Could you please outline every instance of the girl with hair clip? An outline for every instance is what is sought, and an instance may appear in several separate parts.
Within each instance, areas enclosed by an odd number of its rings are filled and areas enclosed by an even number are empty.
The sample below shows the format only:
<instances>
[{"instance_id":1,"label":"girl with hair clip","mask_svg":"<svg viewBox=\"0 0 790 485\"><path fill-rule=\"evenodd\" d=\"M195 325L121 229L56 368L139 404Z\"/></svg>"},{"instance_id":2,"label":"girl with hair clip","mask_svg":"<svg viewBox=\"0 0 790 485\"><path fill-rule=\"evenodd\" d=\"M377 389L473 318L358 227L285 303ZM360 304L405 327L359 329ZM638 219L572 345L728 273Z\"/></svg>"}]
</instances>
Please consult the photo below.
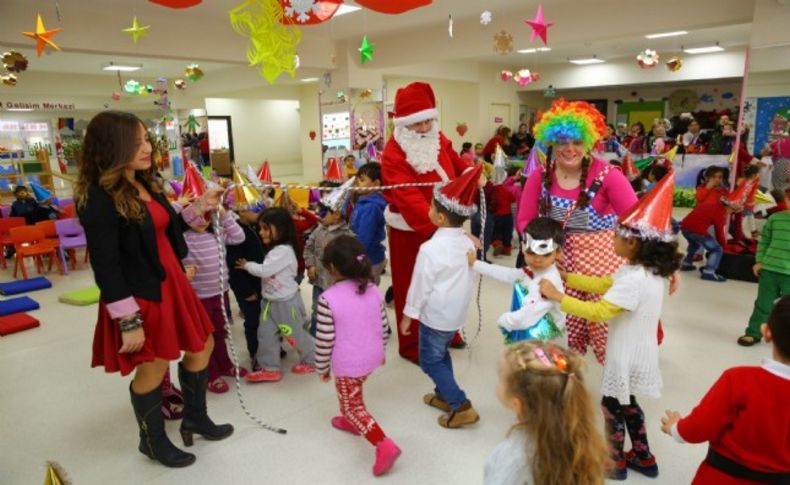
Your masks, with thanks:
<instances>
[{"instance_id":1,"label":"girl with hair clip","mask_svg":"<svg viewBox=\"0 0 790 485\"><path fill-rule=\"evenodd\" d=\"M484 485L603 485L607 455L605 443L596 425L593 402L583 380L583 359L573 352L547 342L521 341L506 348L499 357L497 395L502 405L515 414L518 421L512 427L506 440L497 446L485 462Z\"/></svg>"},{"instance_id":2,"label":"girl with hair clip","mask_svg":"<svg viewBox=\"0 0 790 485\"><path fill-rule=\"evenodd\" d=\"M633 207L619 218L619 224L614 240L615 253L628 261L610 277L596 278L572 274L567 275L566 286L604 295L599 302L587 302L565 295L548 280L540 281L541 293L547 298L561 303L561 310L569 315L577 315L594 322L610 321L601 391L603 395L602 405L615 468L610 471L610 479L626 480L628 467L649 477L658 477L658 467L648 445L644 414L635 397L638 393L655 398L659 397L662 383L658 359L658 344L655 337L660 316L664 291L664 281L679 268L681 257L671 228L671 216L674 182L674 171L663 179ZM634 449L623 453L626 428Z\"/></svg>"},{"instance_id":3,"label":"girl with hair clip","mask_svg":"<svg viewBox=\"0 0 790 485\"><path fill-rule=\"evenodd\" d=\"M185 467L195 462L195 456L176 448L166 435L161 409L162 397L161 383L171 360L177 360L185 353L178 367L179 380L183 391L184 409L180 430L185 446L191 446L195 432L210 440L220 440L232 435L233 427L229 424L217 425L207 416L206 395L208 380L207 366L214 346L212 323L188 281L180 261L188 252L183 236L183 222L168 202L154 176L156 170L151 160L151 139L142 121L133 114L115 111L105 111L95 116L88 125L81 154L80 171L74 192L79 219L85 230L94 277L101 292L98 319L94 336L92 366L104 366L106 372L135 373L130 389L131 402L138 422L140 439L138 451L168 467ZM214 208L218 205L218 191L210 191L184 210L182 215Z\"/></svg>"},{"instance_id":4,"label":"girl with hair clip","mask_svg":"<svg viewBox=\"0 0 790 485\"><path fill-rule=\"evenodd\" d=\"M356 435L362 435L376 450L373 474L379 476L391 469L401 452L393 440L387 437L376 421L366 409L363 399L363 384L373 371L385 363L385 342L389 335L389 327L384 301L381 293L373 281L372 266L361 243L352 236L342 235L331 240L324 250L321 262L329 271L333 283L319 296L317 304L316 369L322 382L329 383L334 372L336 389L341 415L331 418L331 424L334 428Z\"/></svg>"},{"instance_id":5,"label":"girl with hair clip","mask_svg":"<svg viewBox=\"0 0 790 485\"><path fill-rule=\"evenodd\" d=\"M529 222L538 217L549 217L562 224L565 234L565 242L562 249L562 267L565 271L590 276L602 276L614 273L625 260L615 254L612 239L617 217L635 204L637 198L628 180L622 172L603 160L593 158L590 153L594 143L607 132L604 117L590 104L580 101L569 102L559 98L544 114L534 128L536 139L545 145L552 147L552 156L547 162L547 167L532 172L524 187L516 221L517 230L522 234ZM567 315L568 347L584 355L590 345L599 363L604 363L608 327L577 316ZM587 301L597 301L601 296L570 288L569 295Z\"/></svg>"}]
</instances>

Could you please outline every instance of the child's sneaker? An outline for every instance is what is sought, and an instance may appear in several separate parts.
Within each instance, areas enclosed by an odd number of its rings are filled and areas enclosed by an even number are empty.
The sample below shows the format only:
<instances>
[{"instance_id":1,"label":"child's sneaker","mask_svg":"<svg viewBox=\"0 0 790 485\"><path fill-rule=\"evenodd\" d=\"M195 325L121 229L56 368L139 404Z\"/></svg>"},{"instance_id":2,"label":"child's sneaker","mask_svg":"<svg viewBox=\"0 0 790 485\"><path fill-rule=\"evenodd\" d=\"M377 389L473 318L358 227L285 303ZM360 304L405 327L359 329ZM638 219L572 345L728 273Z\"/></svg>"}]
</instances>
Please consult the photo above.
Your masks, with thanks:
<instances>
[{"instance_id":1,"label":"child's sneaker","mask_svg":"<svg viewBox=\"0 0 790 485\"><path fill-rule=\"evenodd\" d=\"M228 384L220 377L218 377L212 381L207 384L207 390L210 392L219 394L228 392L229 388Z\"/></svg>"},{"instance_id":2,"label":"child's sneaker","mask_svg":"<svg viewBox=\"0 0 790 485\"><path fill-rule=\"evenodd\" d=\"M336 429L350 433L356 435L360 434L356 427L353 426L345 417L341 416L336 416L331 419L331 425Z\"/></svg>"},{"instance_id":3,"label":"child's sneaker","mask_svg":"<svg viewBox=\"0 0 790 485\"><path fill-rule=\"evenodd\" d=\"M655 458L652 454L649 458L643 459L638 458L633 450L625 453L625 460L628 468L630 468L649 477L654 478L658 476L659 472Z\"/></svg>"},{"instance_id":4,"label":"child's sneaker","mask_svg":"<svg viewBox=\"0 0 790 485\"><path fill-rule=\"evenodd\" d=\"M449 404L443 399L434 393L430 393L423 396L423 400L426 405L436 408L447 413L451 412L451 408Z\"/></svg>"},{"instance_id":5,"label":"child's sneaker","mask_svg":"<svg viewBox=\"0 0 790 485\"><path fill-rule=\"evenodd\" d=\"M606 476L609 480L618 481L623 481L627 479L627 465L625 460L620 460L616 462L614 467L608 470Z\"/></svg>"},{"instance_id":6,"label":"child's sneaker","mask_svg":"<svg viewBox=\"0 0 790 485\"><path fill-rule=\"evenodd\" d=\"M390 470L401 453L401 451L395 443L389 438L384 438L376 447L376 461L373 467L373 473L375 476L379 476Z\"/></svg>"},{"instance_id":7,"label":"child's sneaker","mask_svg":"<svg viewBox=\"0 0 790 485\"><path fill-rule=\"evenodd\" d=\"M277 382L281 380L282 376L281 371L277 370L268 370L262 369L256 371L250 372L245 375L245 379L249 382L253 383L262 382Z\"/></svg>"},{"instance_id":8,"label":"child's sneaker","mask_svg":"<svg viewBox=\"0 0 790 485\"><path fill-rule=\"evenodd\" d=\"M292 367L291 371L295 374L310 374L315 372L315 368L313 365L305 363L299 363Z\"/></svg>"},{"instance_id":9,"label":"child's sneaker","mask_svg":"<svg viewBox=\"0 0 790 485\"><path fill-rule=\"evenodd\" d=\"M726 282L727 280L726 278L722 276L715 273L702 272L701 277L701 279L708 281L721 282Z\"/></svg>"},{"instance_id":10,"label":"child's sneaker","mask_svg":"<svg viewBox=\"0 0 790 485\"><path fill-rule=\"evenodd\" d=\"M439 425L446 428L456 429L468 425L473 424L479 421L479 416L472 406L470 401L466 400L458 410L452 411L445 415L439 416L438 421Z\"/></svg>"}]
</instances>

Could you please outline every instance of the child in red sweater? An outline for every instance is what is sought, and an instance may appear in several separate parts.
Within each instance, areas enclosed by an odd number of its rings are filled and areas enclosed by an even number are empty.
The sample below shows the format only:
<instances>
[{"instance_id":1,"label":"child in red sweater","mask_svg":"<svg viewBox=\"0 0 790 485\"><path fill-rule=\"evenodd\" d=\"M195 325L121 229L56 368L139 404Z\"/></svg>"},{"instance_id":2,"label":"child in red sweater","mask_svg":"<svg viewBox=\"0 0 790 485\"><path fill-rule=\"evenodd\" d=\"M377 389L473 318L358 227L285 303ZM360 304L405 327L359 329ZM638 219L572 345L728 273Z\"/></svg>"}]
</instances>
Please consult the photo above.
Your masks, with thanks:
<instances>
[{"instance_id":1,"label":"child in red sweater","mask_svg":"<svg viewBox=\"0 0 790 485\"><path fill-rule=\"evenodd\" d=\"M704 184L696 186L695 198L698 205L708 201L709 196L713 200L717 201L722 195L726 195L727 192L723 185L725 170L724 168L716 166L709 166L704 173Z\"/></svg>"},{"instance_id":2,"label":"child in red sweater","mask_svg":"<svg viewBox=\"0 0 790 485\"><path fill-rule=\"evenodd\" d=\"M726 245L725 224L728 216L736 209L740 210L739 206L733 206L726 198L721 198L719 202L711 202L700 204L685 217L681 223L681 232L688 242L687 254L681 267L681 271L692 271L696 269L694 265L694 256L700 248L704 248L708 254L705 267L701 269L701 278L708 281L723 282L727 279L716 273L723 254L723 249ZM710 226L714 227L716 238L712 237L709 233Z\"/></svg>"},{"instance_id":3,"label":"child in red sweater","mask_svg":"<svg viewBox=\"0 0 790 485\"><path fill-rule=\"evenodd\" d=\"M502 183L495 185L494 189L493 208L494 220L493 239L492 246L494 249L494 256L502 254L507 255L511 255L514 223L512 209L512 205L516 200L512 192L506 183L507 180ZM512 176L511 169L508 175Z\"/></svg>"},{"instance_id":4,"label":"child in red sweater","mask_svg":"<svg viewBox=\"0 0 790 485\"><path fill-rule=\"evenodd\" d=\"M790 295L785 295L776 303L767 323L762 325L761 330L766 341L773 341L773 359L765 359L761 367L737 367L726 370L690 415L684 418L676 411L668 411L662 421L662 430L682 443L694 443L709 442L708 454L692 481L694 485L728 485L761 483L790 484L790 447L787 442L790 435L790 328Z\"/></svg>"}]
</instances>

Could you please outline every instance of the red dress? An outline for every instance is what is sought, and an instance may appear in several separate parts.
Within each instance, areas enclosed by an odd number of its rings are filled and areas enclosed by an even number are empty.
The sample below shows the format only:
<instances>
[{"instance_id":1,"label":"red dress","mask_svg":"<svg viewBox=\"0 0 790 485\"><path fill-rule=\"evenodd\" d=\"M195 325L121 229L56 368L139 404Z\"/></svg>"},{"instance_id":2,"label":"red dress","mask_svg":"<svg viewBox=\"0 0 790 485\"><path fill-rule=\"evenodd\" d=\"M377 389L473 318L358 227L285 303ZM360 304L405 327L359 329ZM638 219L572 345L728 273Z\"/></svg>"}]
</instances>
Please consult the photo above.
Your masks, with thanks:
<instances>
[{"instance_id":1,"label":"red dress","mask_svg":"<svg viewBox=\"0 0 790 485\"><path fill-rule=\"evenodd\" d=\"M112 319L103 301L100 301L98 319L94 335L92 367L104 366L107 373L120 371L122 375L129 375L139 363L153 361L156 357L168 360L179 359L182 351L199 352L203 349L208 336L213 332L213 326L201 302L188 282L166 234L166 229L170 221L167 211L153 199L145 204L152 217L155 230L160 263L165 271L166 277L161 283L161 301L157 302L136 297L144 323L145 341L142 349L134 353L117 353L122 344L121 333L117 322Z\"/></svg>"}]
</instances>

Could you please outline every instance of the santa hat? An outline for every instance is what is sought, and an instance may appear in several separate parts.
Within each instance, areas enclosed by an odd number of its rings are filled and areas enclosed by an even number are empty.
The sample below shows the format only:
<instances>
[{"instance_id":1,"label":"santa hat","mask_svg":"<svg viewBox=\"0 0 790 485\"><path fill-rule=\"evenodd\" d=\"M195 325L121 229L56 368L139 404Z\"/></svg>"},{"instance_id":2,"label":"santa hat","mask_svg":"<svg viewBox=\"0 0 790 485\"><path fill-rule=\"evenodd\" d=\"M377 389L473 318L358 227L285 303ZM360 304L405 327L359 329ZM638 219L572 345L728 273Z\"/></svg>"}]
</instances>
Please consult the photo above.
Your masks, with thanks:
<instances>
[{"instance_id":1,"label":"santa hat","mask_svg":"<svg viewBox=\"0 0 790 485\"><path fill-rule=\"evenodd\" d=\"M395 101L393 119L395 126L405 126L431 119L438 118L438 112L436 108L436 102L434 94L430 84L421 82L415 82L397 90Z\"/></svg>"},{"instance_id":2,"label":"santa hat","mask_svg":"<svg viewBox=\"0 0 790 485\"><path fill-rule=\"evenodd\" d=\"M635 235L643 239L650 239L668 242L674 239L671 222L675 177L676 172L672 171L665 176L641 199L632 207L620 216L618 220L618 233L622 236L627 238Z\"/></svg>"},{"instance_id":3,"label":"santa hat","mask_svg":"<svg viewBox=\"0 0 790 485\"><path fill-rule=\"evenodd\" d=\"M441 206L450 211L461 216L469 217L475 213L477 209L474 203L476 195L478 191L478 184L482 171L482 163L468 170L456 179L444 184L437 185L434 190L434 198Z\"/></svg>"},{"instance_id":4,"label":"santa hat","mask_svg":"<svg viewBox=\"0 0 790 485\"><path fill-rule=\"evenodd\" d=\"M323 179L327 181L338 182L343 182L345 179L342 172L337 158L331 157L333 158L328 159L329 165L326 173Z\"/></svg>"},{"instance_id":5,"label":"santa hat","mask_svg":"<svg viewBox=\"0 0 790 485\"><path fill-rule=\"evenodd\" d=\"M263 184L270 185L273 183L272 176L268 160L265 160L262 165L257 174L257 177Z\"/></svg>"}]
</instances>

